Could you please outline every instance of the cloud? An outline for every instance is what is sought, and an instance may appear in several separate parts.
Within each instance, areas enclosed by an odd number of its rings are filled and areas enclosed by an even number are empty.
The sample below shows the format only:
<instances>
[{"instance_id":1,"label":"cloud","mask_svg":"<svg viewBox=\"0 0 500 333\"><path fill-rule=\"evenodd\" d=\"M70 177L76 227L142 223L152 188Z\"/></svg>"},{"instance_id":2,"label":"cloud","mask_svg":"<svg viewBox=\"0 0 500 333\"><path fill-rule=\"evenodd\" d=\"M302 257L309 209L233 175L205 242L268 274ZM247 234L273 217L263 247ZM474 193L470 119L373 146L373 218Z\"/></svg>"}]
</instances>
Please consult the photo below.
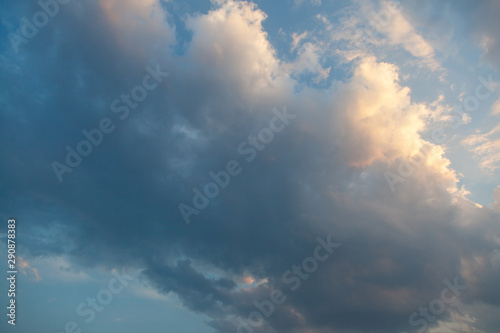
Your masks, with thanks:
<instances>
[{"instance_id":1,"label":"cloud","mask_svg":"<svg viewBox=\"0 0 500 333\"><path fill-rule=\"evenodd\" d=\"M252 3L233 1L227 1L205 15L192 16L187 19L186 24L194 35L189 47L188 54L190 63L195 66L199 72L195 74L201 79L212 79L216 85L224 85L233 87L228 93L228 97L235 98L241 97L249 101L260 98L259 94L267 89L271 89L283 85L283 70L279 67L279 62L276 58L274 49L267 39L267 34L262 27L262 22L266 19L267 15ZM210 70L209 66L213 66L218 71Z\"/></svg>"},{"instance_id":2,"label":"cloud","mask_svg":"<svg viewBox=\"0 0 500 333\"><path fill-rule=\"evenodd\" d=\"M386 34L389 40L389 44L394 45L400 45L414 56L423 59L423 64L432 70L437 70L441 68L440 64L435 59L435 52L431 45L417 32L415 27L410 24L401 11L391 1L384 1L381 5L381 15L377 15L379 26L381 31ZM384 22L385 19L390 22ZM388 16L383 17L384 14Z\"/></svg>"},{"instance_id":3,"label":"cloud","mask_svg":"<svg viewBox=\"0 0 500 333\"><path fill-rule=\"evenodd\" d=\"M305 39L309 34L309 32L305 31L304 32L300 34L296 33L293 33L292 36L293 41L292 42L291 47L291 51L294 51L304 38Z\"/></svg>"},{"instance_id":4,"label":"cloud","mask_svg":"<svg viewBox=\"0 0 500 333\"><path fill-rule=\"evenodd\" d=\"M319 83L329 78L331 67L325 68L323 67L322 62L324 58L325 50L325 46L320 43L314 43L306 42L297 48L297 59L286 68L294 75L312 74L316 76L313 80L314 83ZM298 35L292 44L292 49L294 48L294 44L299 43L299 36Z\"/></svg>"},{"instance_id":5,"label":"cloud","mask_svg":"<svg viewBox=\"0 0 500 333\"><path fill-rule=\"evenodd\" d=\"M402 48L412 55L416 60L408 62L415 63L420 67L425 67L432 71L443 71L442 65L436 60L436 53L432 45L419 33L418 28L410 23L401 7L401 3L390 1L382 1L378 3L370 1L371 2L355 2L353 6L345 9L345 16L341 20L341 27L334 27L323 14L318 16L326 26L325 30L329 33L331 41L340 42L339 53L349 60L375 52L388 55L388 46L392 50ZM349 46L342 46L344 43Z\"/></svg>"},{"instance_id":6,"label":"cloud","mask_svg":"<svg viewBox=\"0 0 500 333\"><path fill-rule=\"evenodd\" d=\"M310 2L313 6L321 6L322 2L322 0L294 0L294 4L296 7L300 6L306 2Z\"/></svg>"},{"instance_id":7,"label":"cloud","mask_svg":"<svg viewBox=\"0 0 500 333\"><path fill-rule=\"evenodd\" d=\"M494 198L493 206L496 210L500 210L500 186L497 186L494 190L494 194L493 198Z\"/></svg>"},{"instance_id":8,"label":"cloud","mask_svg":"<svg viewBox=\"0 0 500 333\"><path fill-rule=\"evenodd\" d=\"M36 257L31 261L38 267L40 267L40 271L39 274L43 274L46 280L55 280L59 283L79 283L91 280L91 278L82 268L77 265L74 265L69 259L62 256L54 256L52 257Z\"/></svg>"},{"instance_id":9,"label":"cloud","mask_svg":"<svg viewBox=\"0 0 500 333\"><path fill-rule=\"evenodd\" d=\"M494 115L500 115L500 99L499 99L493 104L491 114Z\"/></svg>"},{"instance_id":10,"label":"cloud","mask_svg":"<svg viewBox=\"0 0 500 333\"><path fill-rule=\"evenodd\" d=\"M110 25L110 29L113 34L113 39L120 47L124 51L130 56L145 57L152 54L158 53L158 48L162 48L167 47L175 42L175 29L168 24L168 19L165 12L161 9L162 3L157 0L128 0L124 1L110 0L99 0L100 9L102 14L105 15L106 23Z\"/></svg>"},{"instance_id":11,"label":"cloud","mask_svg":"<svg viewBox=\"0 0 500 333\"><path fill-rule=\"evenodd\" d=\"M464 15L470 18L472 30L478 44L483 48L483 58L497 68L500 68L500 63L499 59L500 51L500 41L497 33L500 29L500 25L496 19L500 12L500 6L498 2L484 2L479 6L472 8L469 6L463 11Z\"/></svg>"},{"instance_id":12,"label":"cloud","mask_svg":"<svg viewBox=\"0 0 500 333\"><path fill-rule=\"evenodd\" d=\"M21 212L19 218L25 222L26 252L32 257L64 258L71 263L52 263L62 268L58 275L69 280L84 278L71 267L144 268L144 279L161 294L174 293L187 309L210 316L209 325L220 331L236 329L231 320L255 311L254 302L269 299L271 290L282 289L288 298L265 324L269 332L383 332L408 329L408 316L440 295L444 279L462 278L469 289L458 302L477 311L477 304L499 308L498 267L490 264L497 244L499 210L480 208L464 198L443 148L422 138L432 105L412 100L412 90L400 80L401 68L366 49L345 63L349 76L327 71L332 39L322 39L315 35L293 35L297 60L280 60L263 25L267 15L252 2L217 1L209 11L185 16L182 21L190 35L182 52L175 50L180 28L167 23L171 14L157 1L101 1L79 4L54 26L54 31L27 45L24 57L15 59L11 70L1 73L6 111L0 115L0 137L6 144L0 152L1 173L10 175L3 180L2 205ZM49 163L65 157L65 147L81 140L81 128L91 129L104 115L113 119L118 128L60 185ZM241 162L245 170L187 227L178 212L178 203L192 200L194 190L209 182L208 172L219 170L232 158ZM123 123L110 108L112 101L129 91L145 74L144 67L158 64L172 75ZM248 165L236 145L255 133L273 117L272 108L284 108L298 117ZM434 70L434 51L399 12L394 12L390 26L402 31L384 30L384 45L400 46ZM282 274L311 255L317 245L316 238L330 235L343 246L293 293ZM393 194L387 186L383 172L397 168L396 161L414 156L425 147L424 163ZM314 73L329 86L321 90L304 83L294 74ZM454 321L455 308L448 309L441 317L444 324ZM479 133L474 145L486 143ZM466 321L471 328L479 322Z\"/></svg>"},{"instance_id":13,"label":"cloud","mask_svg":"<svg viewBox=\"0 0 500 333\"><path fill-rule=\"evenodd\" d=\"M412 155L421 147L422 141L419 136L419 131L423 131L425 124L424 119L429 112L424 105L412 104L410 100L410 91L408 87L401 87L398 83L399 79L396 67L390 64L377 62L374 57L361 59L354 72L353 78L338 91L339 109L335 123L339 125L335 132L341 136L340 140L344 143L344 149L348 156L348 164L354 166L365 167L376 161L393 161L396 157Z\"/></svg>"},{"instance_id":14,"label":"cloud","mask_svg":"<svg viewBox=\"0 0 500 333\"><path fill-rule=\"evenodd\" d=\"M42 280L42 278L39 273L38 269L31 266L27 261L20 257L17 257L17 267L18 269L23 275L28 276L32 279L37 282Z\"/></svg>"},{"instance_id":15,"label":"cloud","mask_svg":"<svg viewBox=\"0 0 500 333\"><path fill-rule=\"evenodd\" d=\"M486 133L482 133L470 135L463 139L462 142L469 150L473 152L480 161L480 166L487 172L491 174L499 167L500 157L500 126L497 126Z\"/></svg>"}]
</instances>

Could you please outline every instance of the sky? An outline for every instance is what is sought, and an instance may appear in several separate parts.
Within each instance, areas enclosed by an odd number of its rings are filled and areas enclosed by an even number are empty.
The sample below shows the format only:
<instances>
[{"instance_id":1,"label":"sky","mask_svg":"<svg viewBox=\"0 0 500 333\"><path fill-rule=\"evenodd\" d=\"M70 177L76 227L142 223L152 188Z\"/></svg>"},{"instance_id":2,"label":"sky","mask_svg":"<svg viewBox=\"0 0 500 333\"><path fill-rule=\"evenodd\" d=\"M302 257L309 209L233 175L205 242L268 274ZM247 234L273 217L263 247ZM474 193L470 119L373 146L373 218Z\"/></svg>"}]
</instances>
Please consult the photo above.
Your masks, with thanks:
<instances>
[{"instance_id":1,"label":"sky","mask_svg":"<svg viewBox=\"0 0 500 333\"><path fill-rule=\"evenodd\" d=\"M0 1L0 260L4 278L0 281L1 332L92 333L172 332L183 333L498 333L500 317L500 1L284 0L275 1L203 0L74 0ZM9 220L15 220L16 264L15 297L9 296L8 261ZM9 324L8 307L15 298L15 325Z\"/></svg>"}]
</instances>

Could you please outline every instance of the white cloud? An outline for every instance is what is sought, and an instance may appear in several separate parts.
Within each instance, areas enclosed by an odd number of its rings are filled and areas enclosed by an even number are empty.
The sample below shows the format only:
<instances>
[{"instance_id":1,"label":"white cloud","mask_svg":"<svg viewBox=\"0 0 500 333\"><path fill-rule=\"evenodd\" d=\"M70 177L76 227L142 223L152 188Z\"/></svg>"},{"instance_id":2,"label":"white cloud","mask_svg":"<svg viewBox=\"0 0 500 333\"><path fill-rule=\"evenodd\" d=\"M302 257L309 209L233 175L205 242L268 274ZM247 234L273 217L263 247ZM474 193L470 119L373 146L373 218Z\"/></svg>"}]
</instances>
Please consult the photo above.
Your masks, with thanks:
<instances>
[{"instance_id":1,"label":"white cloud","mask_svg":"<svg viewBox=\"0 0 500 333\"><path fill-rule=\"evenodd\" d=\"M381 5L381 9L378 14L373 15L367 14L367 16L371 16L373 24L388 37L389 44L394 45L399 45L412 54L414 57L422 59L422 65L426 66L433 71L441 68L440 64L435 59L435 52L432 46L417 32L415 27L411 25L402 12L392 1L382 1Z\"/></svg>"},{"instance_id":2,"label":"white cloud","mask_svg":"<svg viewBox=\"0 0 500 333\"><path fill-rule=\"evenodd\" d=\"M473 152L480 162L480 167L490 174L500 167L500 124L491 130L485 133L478 132L478 134L470 135L462 140L463 145Z\"/></svg>"},{"instance_id":3,"label":"white cloud","mask_svg":"<svg viewBox=\"0 0 500 333\"><path fill-rule=\"evenodd\" d=\"M310 2L313 6L320 6L322 4L322 0L294 0L294 5L298 7L306 2Z\"/></svg>"},{"instance_id":4,"label":"white cloud","mask_svg":"<svg viewBox=\"0 0 500 333\"><path fill-rule=\"evenodd\" d=\"M303 39L304 39L309 36L309 32L308 31L304 31L304 32L300 34L294 33L292 35L292 39L293 39L291 47L291 51L294 51Z\"/></svg>"},{"instance_id":5,"label":"white cloud","mask_svg":"<svg viewBox=\"0 0 500 333\"><path fill-rule=\"evenodd\" d=\"M417 32L417 28L408 21L397 3L390 1L381 1L379 6L375 6L373 2L363 2L357 1L354 8L346 11L346 17L341 20L342 28L335 27L322 16L320 17L326 26L326 28L330 33L330 37L332 41L346 41L350 46L340 48L340 52L349 59L351 59L371 53L370 47L374 47L378 50L387 53L387 45L403 48L416 58L420 67L426 67L432 71L442 70L441 64L436 60L434 48Z\"/></svg>"},{"instance_id":6,"label":"white cloud","mask_svg":"<svg viewBox=\"0 0 500 333\"><path fill-rule=\"evenodd\" d=\"M199 75L208 75L217 82L231 87L235 96L246 97L249 101L255 99L257 94L279 87L283 84L283 72L280 67L280 63L275 57L275 51L267 38L267 33L263 30L262 23L267 17L264 12L256 8L256 4L229 0L221 4L219 8L215 9L204 15L188 17L187 27L193 31L193 38L189 50L190 61L198 65Z\"/></svg>"},{"instance_id":7,"label":"white cloud","mask_svg":"<svg viewBox=\"0 0 500 333\"><path fill-rule=\"evenodd\" d=\"M286 68L290 71L292 75L297 75L310 73L316 76L313 82L318 83L324 81L329 77L330 73L331 67L325 68L321 65L325 54L325 47L324 43L318 42L314 43L310 42L306 42L297 49L298 57L294 62L287 65Z\"/></svg>"},{"instance_id":8,"label":"white cloud","mask_svg":"<svg viewBox=\"0 0 500 333\"><path fill-rule=\"evenodd\" d=\"M362 58L354 71L353 78L342 87L337 93L338 109L338 115L335 119L336 128L344 145L350 166L365 167L376 161L393 161L399 157L405 157L415 154L424 143L419 134L425 127L424 118L428 115L429 111L425 105L412 103L410 99L410 88L399 85L398 68L394 65L378 61L373 57Z\"/></svg>"}]
</instances>

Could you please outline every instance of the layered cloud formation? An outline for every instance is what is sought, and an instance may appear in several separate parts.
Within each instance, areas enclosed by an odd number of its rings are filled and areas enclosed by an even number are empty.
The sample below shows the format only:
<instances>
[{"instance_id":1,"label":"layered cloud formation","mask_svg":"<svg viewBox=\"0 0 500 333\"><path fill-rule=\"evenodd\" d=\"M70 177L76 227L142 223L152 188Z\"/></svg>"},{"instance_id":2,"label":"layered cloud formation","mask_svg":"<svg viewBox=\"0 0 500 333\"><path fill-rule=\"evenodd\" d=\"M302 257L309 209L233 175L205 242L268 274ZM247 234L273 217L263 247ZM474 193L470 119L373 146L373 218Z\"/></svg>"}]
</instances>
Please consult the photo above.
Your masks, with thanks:
<instances>
[{"instance_id":1,"label":"layered cloud formation","mask_svg":"<svg viewBox=\"0 0 500 333\"><path fill-rule=\"evenodd\" d=\"M320 1L285 3L297 12L304 7L322 11L311 16L311 24L270 36L265 6L243 1L213 1L209 10L196 10L183 2L152 0L73 0L15 54L9 39L2 41L1 68L1 218L15 215L21 222L26 265L40 280L37 269L26 263L37 258L62 258L78 269L141 269L143 282L163 294L175 294L185 308L208 317L207 326L216 332L283 332L302 333L413 332L428 327L433 332L495 332L500 325L500 263L500 199L498 186L490 196L494 202L488 207L468 198L466 188L446 153L453 144L473 151L478 163L494 183L499 161L498 127L478 126L478 133L458 133L453 122L441 121L453 116L453 97L443 99L433 93L453 95L452 85L463 85L451 72L463 59L447 54L457 45L450 41L438 43L423 27L429 12L448 17L450 22L469 16L467 34L496 81L498 77L498 29L476 20L480 13L500 14L497 4L482 2L474 13L468 11L469 3L452 4L445 15L431 2L412 12L412 4L383 1L345 3L332 15ZM178 206L183 202L193 206L193 198L214 180L209 174L225 170L229 161L236 161L241 169L186 225ZM67 166L68 146L79 155L78 144L106 118L114 127L78 165L63 173L61 183L53 166L55 161ZM21 1L9 4L2 20L8 32L14 31L18 18L40 10L34 2ZM498 116L498 87L472 118ZM270 140L263 133L277 113L291 115ZM425 317L419 309L445 303L437 316ZM137 87L150 82L159 83L142 98ZM252 159L239 148L243 141L256 152ZM443 296L457 296L455 302L433 302ZM287 50L272 44L283 37ZM248 316L259 310L263 321ZM456 95L466 97L464 86ZM322 246L329 239L336 247ZM469 85L476 87L476 74Z\"/></svg>"}]
</instances>

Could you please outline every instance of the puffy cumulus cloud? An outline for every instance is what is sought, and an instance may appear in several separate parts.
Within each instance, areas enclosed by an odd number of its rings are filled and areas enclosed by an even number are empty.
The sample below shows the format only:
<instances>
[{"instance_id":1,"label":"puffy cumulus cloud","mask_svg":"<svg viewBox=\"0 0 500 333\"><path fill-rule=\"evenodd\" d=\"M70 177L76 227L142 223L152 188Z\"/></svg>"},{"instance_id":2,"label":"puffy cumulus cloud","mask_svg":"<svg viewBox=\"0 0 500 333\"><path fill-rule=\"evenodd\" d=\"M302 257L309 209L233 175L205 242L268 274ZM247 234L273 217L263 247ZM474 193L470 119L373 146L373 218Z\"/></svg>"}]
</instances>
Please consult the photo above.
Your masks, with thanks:
<instances>
[{"instance_id":1,"label":"puffy cumulus cloud","mask_svg":"<svg viewBox=\"0 0 500 333\"><path fill-rule=\"evenodd\" d=\"M444 155L443 147L424 140L420 133L426 129L434 102L429 105L412 102L410 97L411 93L410 89L399 83L399 68L392 64L378 61L373 57L365 57L356 62L352 78L346 82L336 85L333 94L331 103L332 113L331 125L333 129L332 136L339 146L340 152L344 158L347 165L359 168L365 168L375 163L382 163L390 165L395 165L402 160L418 161L425 168L416 171L415 177L421 177L421 184L426 184L431 177L439 180L441 186L452 192L456 192L457 177L454 171L450 168L450 162Z\"/></svg>"},{"instance_id":2,"label":"puffy cumulus cloud","mask_svg":"<svg viewBox=\"0 0 500 333\"><path fill-rule=\"evenodd\" d=\"M360 60L354 72L353 78L339 89L336 96L339 101L338 106L337 116L333 125L340 141L343 142L349 165L361 167L365 167L376 161L392 161L397 157L412 155L421 147L422 143L418 132L424 129L424 118L429 112L425 105L414 104L410 100L410 88L399 86L397 68L393 65L377 61L372 56Z\"/></svg>"},{"instance_id":3,"label":"puffy cumulus cloud","mask_svg":"<svg viewBox=\"0 0 500 333\"><path fill-rule=\"evenodd\" d=\"M117 2L81 3L55 26L63 32L59 39L46 37L26 46L25 57L17 62L17 69L1 73L7 109L0 116L0 138L7 144L0 152L1 172L10 176L2 180L2 216L10 214L4 207L16 209L25 224L26 252L33 257L48 256L63 257L78 267L141 268L148 283L164 294L175 293L186 308L210 316L209 325L221 332L237 330L238 320L257 310L253 302L267 300L275 289L283 290L287 301L277 306L264 325L253 331L309 333L330 332L381 332L410 330L407 317L439 296L446 280L458 279L468 287L459 300L480 318L488 317L482 306L498 309L500 299L495 251L498 246L499 211L474 205L459 194L456 177L440 147L423 140L420 133L425 129L430 107L411 101L411 90L399 82L399 67L372 56L358 56L348 64L352 76L341 80L332 74L334 82L324 91L304 86L288 73L291 63L279 61L262 25L267 14L248 2L218 1L210 11L184 18L192 36L182 57L168 48L176 30L161 21L170 16L156 1L127 1L122 8L114 8ZM118 128L59 185L49 164L55 159L64 159L65 144L76 146L83 128L90 129L104 116L112 118ZM186 226L177 206L182 202L192 204L193 188L201 189L210 180L208 172L220 170L233 158L241 164L243 171ZM111 102L143 80L145 66L157 59L162 69L172 73L123 123L110 109ZM239 143L260 132L275 115L270 109L285 107L295 118L264 148L250 164L238 150ZM314 254L319 237L326 241L328 237L342 245L303 279L296 291L282 275ZM415 156L419 150L426 150L424 160L393 194L387 185L383 172L397 167L396 160ZM449 306L440 317L443 323L455 322L456 305ZM144 57L126 51L136 42L147 50ZM491 321L481 321L481 329L488 333L496 331ZM148 29L138 22L153 17ZM85 24L84 18L93 17L94 25ZM297 51L308 42L297 42ZM479 322L465 321L474 328Z\"/></svg>"},{"instance_id":4,"label":"puffy cumulus cloud","mask_svg":"<svg viewBox=\"0 0 500 333\"><path fill-rule=\"evenodd\" d=\"M485 133L474 134L469 136L462 140L462 143L479 158L481 167L487 172L491 174L499 167L500 159L500 126L496 126L495 128Z\"/></svg>"},{"instance_id":5,"label":"puffy cumulus cloud","mask_svg":"<svg viewBox=\"0 0 500 333\"><path fill-rule=\"evenodd\" d=\"M157 54L162 49L168 48L175 40L175 29L168 24L168 18L166 12L162 10L162 5L160 0L128 0L124 1L112 0L100 0L99 5L108 23L111 27L113 35L113 39L120 47L123 51L130 55L137 54L138 56L143 55L143 62L149 54Z\"/></svg>"},{"instance_id":6,"label":"puffy cumulus cloud","mask_svg":"<svg viewBox=\"0 0 500 333\"><path fill-rule=\"evenodd\" d=\"M267 38L267 33L263 30L262 23L266 18L266 14L260 10L252 3L228 0L230 1L220 1L220 6L205 15L191 16L186 20L186 25L194 33L189 48L190 65L195 64L198 71L197 76L214 79L216 84L222 84L231 88L227 94L245 98L249 101L260 97L265 90L278 92L283 83L283 72L278 61L275 56L275 51Z\"/></svg>"}]
</instances>

